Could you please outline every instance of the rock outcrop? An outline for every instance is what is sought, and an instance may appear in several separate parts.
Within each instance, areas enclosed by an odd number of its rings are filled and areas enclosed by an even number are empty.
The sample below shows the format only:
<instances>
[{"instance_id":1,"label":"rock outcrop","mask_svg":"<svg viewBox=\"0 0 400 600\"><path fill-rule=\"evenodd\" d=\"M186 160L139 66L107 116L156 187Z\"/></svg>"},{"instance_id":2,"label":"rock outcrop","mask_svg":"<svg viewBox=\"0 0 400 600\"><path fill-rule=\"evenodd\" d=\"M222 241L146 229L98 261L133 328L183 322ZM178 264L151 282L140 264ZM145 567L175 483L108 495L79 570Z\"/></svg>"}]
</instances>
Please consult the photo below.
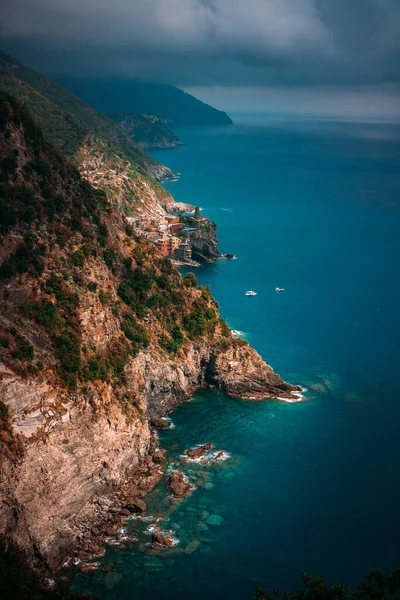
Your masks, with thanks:
<instances>
[{"instance_id":1,"label":"rock outcrop","mask_svg":"<svg viewBox=\"0 0 400 600\"><path fill-rule=\"evenodd\" d=\"M190 458L195 460L201 458L214 447L212 443L207 443L196 447L186 450L185 455Z\"/></svg>"},{"instance_id":2,"label":"rock outcrop","mask_svg":"<svg viewBox=\"0 0 400 600\"><path fill-rule=\"evenodd\" d=\"M218 241L216 233L216 224L207 219L203 218L198 225L194 225L195 229L187 233L187 237L192 247L192 258L197 261L202 262L211 262L221 257L221 254L218 249Z\"/></svg>"},{"instance_id":3,"label":"rock outcrop","mask_svg":"<svg viewBox=\"0 0 400 600\"><path fill-rule=\"evenodd\" d=\"M207 383L214 385L228 396L254 400L263 399L267 397L274 398L293 398L293 392L300 392L302 388L293 386L283 381L281 377L275 373L271 367L264 362L254 349L250 348L247 343L237 338L236 344L231 345L226 351L218 353L212 353L208 362L205 374L205 379Z\"/></svg>"},{"instance_id":4,"label":"rock outcrop","mask_svg":"<svg viewBox=\"0 0 400 600\"><path fill-rule=\"evenodd\" d=\"M155 544L162 546L168 547L172 547L173 545L173 540L162 532L160 529L155 529L152 535L152 539Z\"/></svg>"},{"instance_id":5,"label":"rock outcrop","mask_svg":"<svg viewBox=\"0 0 400 600\"><path fill-rule=\"evenodd\" d=\"M186 479L184 475L181 471L172 471L168 476L166 482L168 487L174 499L181 499L189 495L193 490L194 486L189 483Z\"/></svg>"}]
</instances>

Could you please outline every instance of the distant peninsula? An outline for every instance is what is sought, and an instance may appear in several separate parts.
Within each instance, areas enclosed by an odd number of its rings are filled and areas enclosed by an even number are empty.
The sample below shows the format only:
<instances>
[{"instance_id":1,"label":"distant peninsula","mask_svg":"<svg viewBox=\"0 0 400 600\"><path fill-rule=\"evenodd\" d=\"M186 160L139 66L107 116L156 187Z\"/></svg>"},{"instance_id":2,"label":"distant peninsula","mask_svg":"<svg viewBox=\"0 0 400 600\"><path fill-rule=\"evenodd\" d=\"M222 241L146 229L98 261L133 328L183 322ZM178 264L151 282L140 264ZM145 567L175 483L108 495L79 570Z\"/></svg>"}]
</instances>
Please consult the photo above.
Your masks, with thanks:
<instances>
[{"instance_id":1,"label":"distant peninsula","mask_svg":"<svg viewBox=\"0 0 400 600\"><path fill-rule=\"evenodd\" d=\"M172 128L195 125L225 125L232 124L231 118L224 112L216 109L175 86L163 84L103 79L59 78L59 82L72 91L80 98L89 105L104 113L109 113L113 111L121 111L140 114L153 115L159 118Z\"/></svg>"}]
</instances>

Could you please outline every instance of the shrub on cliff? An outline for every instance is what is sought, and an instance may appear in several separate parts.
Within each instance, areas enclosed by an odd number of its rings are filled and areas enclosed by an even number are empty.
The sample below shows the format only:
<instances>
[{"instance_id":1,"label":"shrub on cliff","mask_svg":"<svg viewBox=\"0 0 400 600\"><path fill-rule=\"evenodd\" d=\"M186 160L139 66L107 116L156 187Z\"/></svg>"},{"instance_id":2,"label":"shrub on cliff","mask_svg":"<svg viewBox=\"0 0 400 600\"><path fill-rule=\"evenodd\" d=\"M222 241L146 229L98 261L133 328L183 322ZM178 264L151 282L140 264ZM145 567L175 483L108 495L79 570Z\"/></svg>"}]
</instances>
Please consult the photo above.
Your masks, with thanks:
<instances>
[{"instance_id":1,"label":"shrub on cliff","mask_svg":"<svg viewBox=\"0 0 400 600\"><path fill-rule=\"evenodd\" d=\"M208 302L203 296L193 302L190 313L183 318L182 324L190 339L194 339L205 334L206 332L209 321L216 318L216 312L209 306Z\"/></svg>"}]
</instances>

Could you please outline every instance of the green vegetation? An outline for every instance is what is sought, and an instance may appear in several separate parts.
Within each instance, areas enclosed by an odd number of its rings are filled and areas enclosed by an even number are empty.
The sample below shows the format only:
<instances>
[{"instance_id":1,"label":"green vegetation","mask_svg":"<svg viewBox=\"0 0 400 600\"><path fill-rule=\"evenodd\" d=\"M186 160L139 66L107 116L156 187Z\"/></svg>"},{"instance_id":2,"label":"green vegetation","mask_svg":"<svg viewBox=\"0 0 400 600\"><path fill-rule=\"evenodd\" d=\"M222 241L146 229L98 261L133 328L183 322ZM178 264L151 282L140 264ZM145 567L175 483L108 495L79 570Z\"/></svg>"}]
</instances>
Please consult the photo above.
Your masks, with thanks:
<instances>
[{"instance_id":1,"label":"green vegetation","mask_svg":"<svg viewBox=\"0 0 400 600\"><path fill-rule=\"evenodd\" d=\"M226 322L224 319L220 318L219 320L219 324L221 329L221 335L225 337L231 338L231 331Z\"/></svg>"},{"instance_id":2,"label":"green vegetation","mask_svg":"<svg viewBox=\"0 0 400 600\"><path fill-rule=\"evenodd\" d=\"M183 284L188 287L197 287L198 285L198 280L194 273L190 272L183 278Z\"/></svg>"},{"instance_id":3,"label":"green vegetation","mask_svg":"<svg viewBox=\"0 0 400 600\"><path fill-rule=\"evenodd\" d=\"M28 302L23 306L24 314L46 328L51 340L56 356L60 363L59 375L64 384L75 387L81 367L81 334L78 314L79 298L75 292L71 292L64 281L52 274L44 286L45 293L54 296L55 302L45 300Z\"/></svg>"},{"instance_id":4,"label":"green vegetation","mask_svg":"<svg viewBox=\"0 0 400 600\"><path fill-rule=\"evenodd\" d=\"M182 323L184 328L188 334L189 338L192 340L203 335L207 332L210 321L216 320L216 313L214 309L209 306L208 302L203 296L193 302L190 313L184 317Z\"/></svg>"},{"instance_id":5,"label":"green vegetation","mask_svg":"<svg viewBox=\"0 0 400 600\"><path fill-rule=\"evenodd\" d=\"M139 323L132 312L133 311L126 311L123 316L121 322L121 328L127 338L131 342L132 346L132 355L136 357L141 347L145 348L149 345L149 340L148 335L144 326Z\"/></svg>"},{"instance_id":6,"label":"green vegetation","mask_svg":"<svg viewBox=\"0 0 400 600\"><path fill-rule=\"evenodd\" d=\"M8 280L18 274L21 274L27 272L34 276L39 276L42 272L44 267L42 258L44 254L44 246L34 241L33 237L28 235L10 258L3 263L0 268L0 279Z\"/></svg>"},{"instance_id":7,"label":"green vegetation","mask_svg":"<svg viewBox=\"0 0 400 600\"><path fill-rule=\"evenodd\" d=\"M179 326L175 325L172 329L171 334L171 338L164 335L160 337L159 343L168 353L172 354L176 354L176 353L182 345L183 341L183 335L181 330Z\"/></svg>"},{"instance_id":8,"label":"green vegetation","mask_svg":"<svg viewBox=\"0 0 400 600\"><path fill-rule=\"evenodd\" d=\"M105 361L98 359L94 357L89 358L87 366L83 370L80 378L84 381L90 381L98 379L102 381L106 381L108 377L108 367Z\"/></svg>"},{"instance_id":9,"label":"green vegetation","mask_svg":"<svg viewBox=\"0 0 400 600\"><path fill-rule=\"evenodd\" d=\"M387 576L376 570L372 570L364 577L365 581L353 590L349 589L346 585L338 584L330 584L326 583L323 577L311 577L304 572L302 573L303 583L303 587L293 591L287 592L276 591L266 592L259 588L252 600L383 600L398 599L400 596L400 569L396 569Z\"/></svg>"},{"instance_id":10,"label":"green vegetation","mask_svg":"<svg viewBox=\"0 0 400 600\"><path fill-rule=\"evenodd\" d=\"M34 354L33 347L26 339L19 335L15 336L16 349L11 352L11 356L16 360L25 360L32 361Z\"/></svg>"}]
</instances>

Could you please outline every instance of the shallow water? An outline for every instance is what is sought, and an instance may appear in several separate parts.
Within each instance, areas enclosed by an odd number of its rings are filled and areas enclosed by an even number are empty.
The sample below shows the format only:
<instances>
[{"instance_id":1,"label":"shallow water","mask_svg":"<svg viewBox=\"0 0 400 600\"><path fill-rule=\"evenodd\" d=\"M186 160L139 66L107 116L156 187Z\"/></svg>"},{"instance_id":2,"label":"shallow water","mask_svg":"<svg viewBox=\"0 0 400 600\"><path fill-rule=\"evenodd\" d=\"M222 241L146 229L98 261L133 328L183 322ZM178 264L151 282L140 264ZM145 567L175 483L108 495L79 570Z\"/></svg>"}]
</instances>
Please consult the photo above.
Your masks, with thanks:
<instances>
[{"instance_id":1,"label":"shallow water","mask_svg":"<svg viewBox=\"0 0 400 600\"><path fill-rule=\"evenodd\" d=\"M240 332L285 379L308 387L305 401L293 404L271 401L257 403L228 399L216 392L200 392L192 402L180 406L171 416L176 427L161 433L161 444L167 449L169 462L179 464L185 448L208 441L230 453L226 460L208 464L190 463L182 467L198 489L186 500L173 504L162 483L148 496L149 515L168 518L157 523L180 541L170 550L149 554L149 522L129 521L125 529L140 537L140 544L109 548L97 572L73 576L74 587L106 599L196 599L227 597L235 600L250 598L257 586L287 588L300 582L300 569L353 585L372 567L387 570L399 566L400 539L398 466L400 460L398 378L399 363L400 161L400 127L392 124L323 122L288 119L262 121L253 119L228 127L180 130L180 137L188 146L153 155L181 174L179 180L166 185L177 200L200 205L204 213L217 222L221 251L234 253L238 260L221 260L196 271L201 283L210 285L230 326ZM257 297L243 296L248 288L257 291ZM276 286L286 288L280 295L274 292Z\"/></svg>"}]
</instances>

